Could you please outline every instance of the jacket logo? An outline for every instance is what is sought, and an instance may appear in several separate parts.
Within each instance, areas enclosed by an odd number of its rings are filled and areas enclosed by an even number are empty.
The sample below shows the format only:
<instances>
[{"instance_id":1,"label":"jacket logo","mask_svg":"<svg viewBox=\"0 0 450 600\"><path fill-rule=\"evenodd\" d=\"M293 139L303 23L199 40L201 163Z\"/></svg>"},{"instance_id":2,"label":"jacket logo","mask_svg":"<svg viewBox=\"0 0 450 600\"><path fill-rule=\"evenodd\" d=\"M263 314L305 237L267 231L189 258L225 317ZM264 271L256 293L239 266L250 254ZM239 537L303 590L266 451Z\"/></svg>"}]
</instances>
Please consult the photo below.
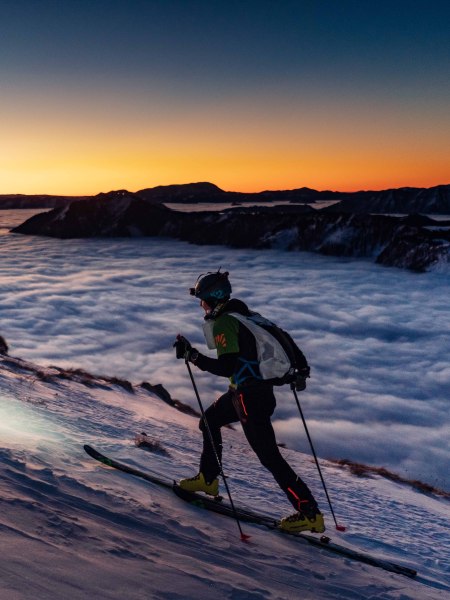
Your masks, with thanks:
<instances>
[{"instance_id":1,"label":"jacket logo","mask_svg":"<svg viewBox=\"0 0 450 600\"><path fill-rule=\"evenodd\" d=\"M222 333L215 336L215 341L216 347L220 346L224 348L228 347L227 346L227 343L225 334L223 333Z\"/></svg>"}]
</instances>

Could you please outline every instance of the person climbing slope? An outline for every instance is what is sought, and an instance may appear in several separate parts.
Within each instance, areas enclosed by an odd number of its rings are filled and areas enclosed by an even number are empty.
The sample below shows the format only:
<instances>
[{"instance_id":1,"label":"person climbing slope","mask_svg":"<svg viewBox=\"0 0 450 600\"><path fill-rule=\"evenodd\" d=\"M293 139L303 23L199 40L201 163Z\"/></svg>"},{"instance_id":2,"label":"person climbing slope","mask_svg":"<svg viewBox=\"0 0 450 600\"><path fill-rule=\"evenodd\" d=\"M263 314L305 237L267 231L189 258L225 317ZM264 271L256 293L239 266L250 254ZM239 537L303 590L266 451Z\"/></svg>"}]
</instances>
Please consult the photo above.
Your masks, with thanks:
<instances>
[{"instance_id":1,"label":"person climbing slope","mask_svg":"<svg viewBox=\"0 0 450 600\"><path fill-rule=\"evenodd\" d=\"M209 347L216 347L217 358L208 357L192 347L185 337L179 335L174 345L177 358L184 358L201 370L230 380L229 388L205 412L205 418L208 424L214 446L213 447L203 417L199 426L203 436L203 446L198 475L180 481L179 486L187 491L202 492L214 496L218 495L219 485L218 475L221 471L222 449L221 427L240 421L248 442L264 467L268 469L297 512L280 520L280 528L291 531L310 531L320 533L325 531L324 519L316 501L308 486L294 471L282 455L276 441L271 419L276 403L272 382L263 379L260 372L255 337L241 321L230 313L246 316L253 314L244 302L231 296L232 291L227 272L219 271L200 276L190 294L201 300L200 304L205 312L205 334L209 340Z\"/></svg>"}]
</instances>

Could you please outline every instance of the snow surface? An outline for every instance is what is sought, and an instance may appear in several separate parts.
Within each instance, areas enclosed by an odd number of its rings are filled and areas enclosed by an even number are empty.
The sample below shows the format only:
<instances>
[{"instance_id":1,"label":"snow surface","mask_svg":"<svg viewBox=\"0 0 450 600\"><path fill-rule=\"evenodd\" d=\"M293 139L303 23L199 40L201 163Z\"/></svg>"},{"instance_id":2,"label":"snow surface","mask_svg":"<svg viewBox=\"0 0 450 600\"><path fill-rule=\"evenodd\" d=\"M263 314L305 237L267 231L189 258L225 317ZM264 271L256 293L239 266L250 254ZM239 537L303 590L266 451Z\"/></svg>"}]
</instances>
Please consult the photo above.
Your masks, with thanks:
<instances>
[{"instance_id":1,"label":"snow surface","mask_svg":"<svg viewBox=\"0 0 450 600\"><path fill-rule=\"evenodd\" d=\"M449 502L379 478L359 479L322 460L322 467L339 521L348 525L347 533L336 533L312 459L296 451L282 450L293 466L304 476L317 494L326 517L328 535L340 543L419 570L419 576L414 580L326 552L256 525L243 524L244 532L252 536L249 543L242 543L234 520L187 505L168 490L100 465L84 453L83 444L90 443L128 464L176 478L195 472L201 441L196 418L177 411L140 387L131 393L105 382L92 381L90 385L51 377L55 369L41 369L41 378L20 361L0 358L0 485L1 493L0 528L3 552L0 567L0 600L121 599L216 599L251 600L299 598L306 599L441 599L450 598L450 534L448 524ZM235 502L278 516L291 512L290 505L250 451L239 427L224 431L224 467ZM143 431L167 453L148 452L134 445L134 434ZM184 364L178 364L187 381Z\"/></svg>"}]
</instances>

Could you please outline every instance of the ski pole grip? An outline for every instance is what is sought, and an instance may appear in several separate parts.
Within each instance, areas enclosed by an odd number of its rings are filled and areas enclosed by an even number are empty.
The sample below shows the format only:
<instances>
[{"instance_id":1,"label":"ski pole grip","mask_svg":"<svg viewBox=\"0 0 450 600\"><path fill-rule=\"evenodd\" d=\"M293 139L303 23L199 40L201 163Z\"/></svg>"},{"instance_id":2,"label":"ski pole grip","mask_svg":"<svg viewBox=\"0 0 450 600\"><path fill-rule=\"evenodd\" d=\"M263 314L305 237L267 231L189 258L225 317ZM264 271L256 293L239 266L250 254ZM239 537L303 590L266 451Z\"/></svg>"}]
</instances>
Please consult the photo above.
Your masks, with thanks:
<instances>
[{"instance_id":1,"label":"ski pole grip","mask_svg":"<svg viewBox=\"0 0 450 600\"><path fill-rule=\"evenodd\" d=\"M176 357L177 359L181 359L185 358L186 348L183 338L184 337L179 334L178 334L175 341L174 345L176 352Z\"/></svg>"}]
</instances>

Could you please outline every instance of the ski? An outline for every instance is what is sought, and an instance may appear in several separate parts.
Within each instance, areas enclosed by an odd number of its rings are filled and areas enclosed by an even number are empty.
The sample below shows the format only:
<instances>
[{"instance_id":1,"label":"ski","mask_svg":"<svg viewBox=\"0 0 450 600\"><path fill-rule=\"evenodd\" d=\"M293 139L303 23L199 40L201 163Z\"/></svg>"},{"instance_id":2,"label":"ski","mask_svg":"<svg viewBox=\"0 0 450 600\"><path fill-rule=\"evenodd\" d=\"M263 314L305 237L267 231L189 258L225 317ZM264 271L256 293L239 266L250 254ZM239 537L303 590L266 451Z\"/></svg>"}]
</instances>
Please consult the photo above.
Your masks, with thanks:
<instances>
[{"instance_id":1,"label":"ski","mask_svg":"<svg viewBox=\"0 0 450 600\"><path fill-rule=\"evenodd\" d=\"M84 447L85 452L90 456L96 460L107 466L112 467L118 470L132 475L166 488L173 489L174 482L160 477L147 472L142 471L126 464L115 460L108 457L98 451L91 446L87 444Z\"/></svg>"},{"instance_id":2,"label":"ski","mask_svg":"<svg viewBox=\"0 0 450 600\"><path fill-rule=\"evenodd\" d=\"M235 507L235 513L230 506L219 499L215 499L204 495L184 490L175 483L146 471L142 471L104 455L89 445L85 445L84 449L88 455L105 465L145 480L160 486L170 489L181 499L197 507L230 517L237 517L244 522L261 525L280 534L290 536L316 547L335 554L398 574L413 578L417 575L417 571L408 567L355 550L336 544L327 536L316 537L312 534L288 532L279 528L279 521L265 515L240 507Z\"/></svg>"}]
</instances>

